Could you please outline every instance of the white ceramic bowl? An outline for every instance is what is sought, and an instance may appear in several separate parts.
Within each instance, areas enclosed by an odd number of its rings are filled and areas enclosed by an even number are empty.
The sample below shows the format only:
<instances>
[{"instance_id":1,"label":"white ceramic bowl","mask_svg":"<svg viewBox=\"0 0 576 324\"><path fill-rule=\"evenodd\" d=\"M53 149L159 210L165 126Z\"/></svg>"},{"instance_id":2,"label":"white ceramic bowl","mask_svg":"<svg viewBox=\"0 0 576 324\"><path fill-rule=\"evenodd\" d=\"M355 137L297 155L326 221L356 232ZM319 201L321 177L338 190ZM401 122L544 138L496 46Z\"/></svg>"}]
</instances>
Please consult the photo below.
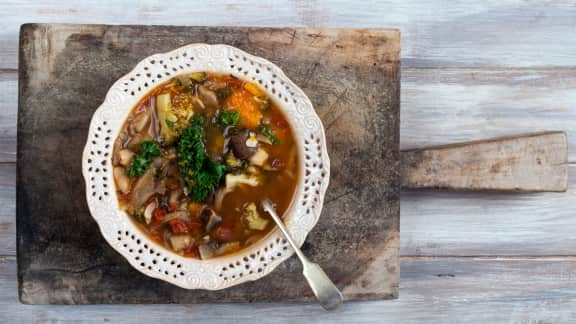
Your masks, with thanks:
<instances>
[{"instance_id":1,"label":"white ceramic bowl","mask_svg":"<svg viewBox=\"0 0 576 324\"><path fill-rule=\"evenodd\" d=\"M317 222L321 212L324 195L328 185L330 169L323 126L308 97L275 65L265 59L248 54L236 48L225 45L190 44L167 53L153 55L143 60L129 73L113 84L101 106L95 112L90 123L89 132L82 159L82 170L86 185L86 196L90 211L106 241L127 260L132 266L148 276L164 280L183 288L217 290L260 278L268 274L282 262L294 253L277 229L258 242L234 254L213 259L201 260L181 257L148 239L119 207L112 172L111 159L113 152L113 144L126 118L138 101L157 85L179 74L200 71L232 74L242 79L259 83L269 96L275 100L286 115L294 130L297 141L301 173L292 202L284 217L285 223L297 243L301 245L309 232Z\"/></svg>"}]
</instances>

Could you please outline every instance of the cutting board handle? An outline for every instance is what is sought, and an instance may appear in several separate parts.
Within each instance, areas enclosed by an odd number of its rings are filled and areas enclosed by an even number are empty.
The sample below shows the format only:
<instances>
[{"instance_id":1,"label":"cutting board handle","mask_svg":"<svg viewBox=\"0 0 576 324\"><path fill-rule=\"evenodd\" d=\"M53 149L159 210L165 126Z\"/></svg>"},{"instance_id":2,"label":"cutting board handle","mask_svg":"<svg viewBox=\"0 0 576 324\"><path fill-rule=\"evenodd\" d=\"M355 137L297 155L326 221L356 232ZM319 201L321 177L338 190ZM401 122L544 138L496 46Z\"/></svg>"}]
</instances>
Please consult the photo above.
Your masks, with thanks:
<instances>
[{"instance_id":1,"label":"cutting board handle","mask_svg":"<svg viewBox=\"0 0 576 324\"><path fill-rule=\"evenodd\" d=\"M506 191L541 192L547 191L562 192L567 190L568 169L567 154L567 140L565 132L557 131L546 132L499 138L419 149L401 151L401 183L403 188L427 188L457 190L483 190Z\"/></svg>"}]
</instances>

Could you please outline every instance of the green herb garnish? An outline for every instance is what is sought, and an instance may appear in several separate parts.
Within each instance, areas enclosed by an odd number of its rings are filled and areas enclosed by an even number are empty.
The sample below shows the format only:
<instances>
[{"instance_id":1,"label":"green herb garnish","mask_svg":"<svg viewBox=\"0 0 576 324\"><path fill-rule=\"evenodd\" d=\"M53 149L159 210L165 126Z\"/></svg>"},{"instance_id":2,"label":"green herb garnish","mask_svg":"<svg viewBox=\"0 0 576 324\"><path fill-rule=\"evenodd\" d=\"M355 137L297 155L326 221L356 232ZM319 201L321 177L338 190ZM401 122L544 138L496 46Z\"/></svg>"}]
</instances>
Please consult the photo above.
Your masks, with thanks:
<instances>
[{"instance_id":1,"label":"green herb garnish","mask_svg":"<svg viewBox=\"0 0 576 324\"><path fill-rule=\"evenodd\" d=\"M221 124L225 126L228 125L232 125L236 126L242 123L239 112L236 110L228 110L222 109L224 110L221 110L219 119Z\"/></svg>"},{"instance_id":2,"label":"green herb garnish","mask_svg":"<svg viewBox=\"0 0 576 324\"><path fill-rule=\"evenodd\" d=\"M179 164L180 173L185 184L192 196L192 200L196 202L203 202L207 200L210 193L214 187L218 186L226 170L226 165L213 162L207 155L205 151L205 147L202 136L203 132L202 125L204 122L203 117L198 115L193 120L190 126L183 132L177 145L179 157Z\"/></svg>"},{"instance_id":3,"label":"green herb garnish","mask_svg":"<svg viewBox=\"0 0 576 324\"><path fill-rule=\"evenodd\" d=\"M141 152L133 158L132 162L128 170L127 174L131 177L140 176L145 173L148 169L151 163L151 157L157 156L161 153L157 143L153 141L145 141L140 144Z\"/></svg>"},{"instance_id":4,"label":"green herb garnish","mask_svg":"<svg viewBox=\"0 0 576 324\"><path fill-rule=\"evenodd\" d=\"M145 141L139 144L142 150L140 154L143 154L147 156L159 156L161 153L157 143L153 141Z\"/></svg>"},{"instance_id":5,"label":"green herb garnish","mask_svg":"<svg viewBox=\"0 0 576 324\"><path fill-rule=\"evenodd\" d=\"M174 128L175 125L173 121L166 119L165 122L167 127L171 129L175 129Z\"/></svg>"},{"instance_id":6,"label":"green herb garnish","mask_svg":"<svg viewBox=\"0 0 576 324\"><path fill-rule=\"evenodd\" d=\"M275 135L273 130L269 127L265 125L261 125L263 126L260 126L260 132L264 135L270 140L272 144L280 144L281 142Z\"/></svg>"}]
</instances>

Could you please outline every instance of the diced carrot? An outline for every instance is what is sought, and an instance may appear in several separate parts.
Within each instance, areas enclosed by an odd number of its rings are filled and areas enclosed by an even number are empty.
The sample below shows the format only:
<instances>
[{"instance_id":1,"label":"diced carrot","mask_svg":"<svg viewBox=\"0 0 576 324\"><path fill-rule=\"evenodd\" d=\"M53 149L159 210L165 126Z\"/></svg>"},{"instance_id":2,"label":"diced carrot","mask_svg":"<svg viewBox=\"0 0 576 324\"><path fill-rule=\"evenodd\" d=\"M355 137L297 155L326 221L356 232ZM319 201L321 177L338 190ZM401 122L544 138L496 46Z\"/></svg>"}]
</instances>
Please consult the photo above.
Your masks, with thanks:
<instances>
[{"instance_id":1,"label":"diced carrot","mask_svg":"<svg viewBox=\"0 0 576 324\"><path fill-rule=\"evenodd\" d=\"M260 104L255 101L254 97L251 93L244 89L235 90L232 94L227 100L224 107L228 110L236 110L240 113L240 118L242 121L241 125L248 128L257 128L260 124L262 117L262 113L260 108Z\"/></svg>"}]
</instances>

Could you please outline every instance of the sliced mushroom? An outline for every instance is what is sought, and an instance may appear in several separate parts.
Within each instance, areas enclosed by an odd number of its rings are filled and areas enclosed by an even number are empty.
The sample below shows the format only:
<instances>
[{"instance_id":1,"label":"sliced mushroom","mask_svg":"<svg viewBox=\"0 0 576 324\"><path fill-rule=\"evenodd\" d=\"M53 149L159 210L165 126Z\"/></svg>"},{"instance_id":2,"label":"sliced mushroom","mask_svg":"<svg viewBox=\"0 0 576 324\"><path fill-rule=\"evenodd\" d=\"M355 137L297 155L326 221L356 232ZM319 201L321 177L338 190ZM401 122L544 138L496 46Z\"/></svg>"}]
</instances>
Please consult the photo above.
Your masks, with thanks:
<instances>
[{"instance_id":1,"label":"sliced mushroom","mask_svg":"<svg viewBox=\"0 0 576 324\"><path fill-rule=\"evenodd\" d=\"M134 155L134 154L135 153L128 149L123 149L119 151L118 152L118 161L121 165L126 166L130 165L131 162Z\"/></svg>"},{"instance_id":2,"label":"sliced mushroom","mask_svg":"<svg viewBox=\"0 0 576 324\"><path fill-rule=\"evenodd\" d=\"M198 246L198 249L200 256L201 259L204 260L212 258L215 256L215 250L208 244L203 244Z\"/></svg>"},{"instance_id":3,"label":"sliced mushroom","mask_svg":"<svg viewBox=\"0 0 576 324\"><path fill-rule=\"evenodd\" d=\"M155 200L150 203L149 203L144 212L144 217L146 224L150 224L153 214L153 213L157 206L156 200Z\"/></svg>"},{"instance_id":4,"label":"sliced mushroom","mask_svg":"<svg viewBox=\"0 0 576 324\"><path fill-rule=\"evenodd\" d=\"M145 141L149 141L153 140L153 136L147 132L141 132L143 133L139 133L131 138L130 139L126 145L130 150L137 151L140 147L140 143L144 142Z\"/></svg>"},{"instance_id":5,"label":"sliced mushroom","mask_svg":"<svg viewBox=\"0 0 576 324\"><path fill-rule=\"evenodd\" d=\"M256 137L259 142L267 144L272 145L271 139L266 136L260 133L259 132L256 136Z\"/></svg>"},{"instance_id":6,"label":"sliced mushroom","mask_svg":"<svg viewBox=\"0 0 576 324\"><path fill-rule=\"evenodd\" d=\"M124 131L119 134L114 143L114 152L118 152L123 149L123 144L127 141L128 137L128 136L125 131ZM118 154L114 154L113 157L113 162L112 160L113 165L118 165L119 163L119 158Z\"/></svg>"},{"instance_id":7,"label":"sliced mushroom","mask_svg":"<svg viewBox=\"0 0 576 324\"><path fill-rule=\"evenodd\" d=\"M186 249L189 248L192 243L192 237L188 235L184 234L186 235L174 235L170 237L170 243L174 251L181 251Z\"/></svg>"},{"instance_id":8,"label":"sliced mushroom","mask_svg":"<svg viewBox=\"0 0 576 324\"><path fill-rule=\"evenodd\" d=\"M258 142L256 134L252 132L250 132L248 137L246 141L246 146L250 147L251 148L257 148L258 146Z\"/></svg>"},{"instance_id":9,"label":"sliced mushroom","mask_svg":"<svg viewBox=\"0 0 576 324\"><path fill-rule=\"evenodd\" d=\"M218 98L215 92L210 90L204 86L199 86L198 89L198 94L204 105L210 109L217 109L219 105L218 100Z\"/></svg>"},{"instance_id":10,"label":"sliced mushroom","mask_svg":"<svg viewBox=\"0 0 576 324\"><path fill-rule=\"evenodd\" d=\"M182 191L179 187L178 189L174 190L171 191L169 197L169 203L172 204L176 204L181 196L182 195Z\"/></svg>"},{"instance_id":11,"label":"sliced mushroom","mask_svg":"<svg viewBox=\"0 0 576 324\"><path fill-rule=\"evenodd\" d=\"M186 211L178 210L167 214L166 215L163 221L163 223L167 222L173 219L179 219L188 221L189 219L188 214Z\"/></svg>"},{"instance_id":12,"label":"sliced mushroom","mask_svg":"<svg viewBox=\"0 0 576 324\"><path fill-rule=\"evenodd\" d=\"M191 100L192 104L193 104L194 108L198 109L202 109L202 110L206 108L206 107L202 100L196 96L193 96Z\"/></svg>"},{"instance_id":13,"label":"sliced mushroom","mask_svg":"<svg viewBox=\"0 0 576 324\"><path fill-rule=\"evenodd\" d=\"M205 208L202 212L200 217L206 224L205 228L206 232L210 232L211 231L222 223L223 220L221 216L217 215L215 211L213 209L209 208Z\"/></svg>"},{"instance_id":14,"label":"sliced mushroom","mask_svg":"<svg viewBox=\"0 0 576 324\"><path fill-rule=\"evenodd\" d=\"M249 159L253 155L254 155L257 149L257 145L253 147L247 146L247 141L250 136L250 132L247 130L243 130L238 133L231 136L228 144L230 148L236 157L240 159Z\"/></svg>"},{"instance_id":15,"label":"sliced mushroom","mask_svg":"<svg viewBox=\"0 0 576 324\"><path fill-rule=\"evenodd\" d=\"M132 205L136 208L142 207L145 202L155 193L164 194L165 190L164 185L162 181L156 181L154 168L150 168L143 176L139 178L135 184L133 189L132 200Z\"/></svg>"},{"instance_id":16,"label":"sliced mushroom","mask_svg":"<svg viewBox=\"0 0 576 324\"><path fill-rule=\"evenodd\" d=\"M143 131L149 123L151 118L150 109L146 109L146 110L136 115L132 121L130 125L131 129L133 133L139 133Z\"/></svg>"},{"instance_id":17,"label":"sliced mushroom","mask_svg":"<svg viewBox=\"0 0 576 324\"><path fill-rule=\"evenodd\" d=\"M119 166L113 169L113 174L116 181L117 186L120 191L125 194L129 192L130 191L131 181L129 177L128 177L124 168Z\"/></svg>"}]
</instances>

